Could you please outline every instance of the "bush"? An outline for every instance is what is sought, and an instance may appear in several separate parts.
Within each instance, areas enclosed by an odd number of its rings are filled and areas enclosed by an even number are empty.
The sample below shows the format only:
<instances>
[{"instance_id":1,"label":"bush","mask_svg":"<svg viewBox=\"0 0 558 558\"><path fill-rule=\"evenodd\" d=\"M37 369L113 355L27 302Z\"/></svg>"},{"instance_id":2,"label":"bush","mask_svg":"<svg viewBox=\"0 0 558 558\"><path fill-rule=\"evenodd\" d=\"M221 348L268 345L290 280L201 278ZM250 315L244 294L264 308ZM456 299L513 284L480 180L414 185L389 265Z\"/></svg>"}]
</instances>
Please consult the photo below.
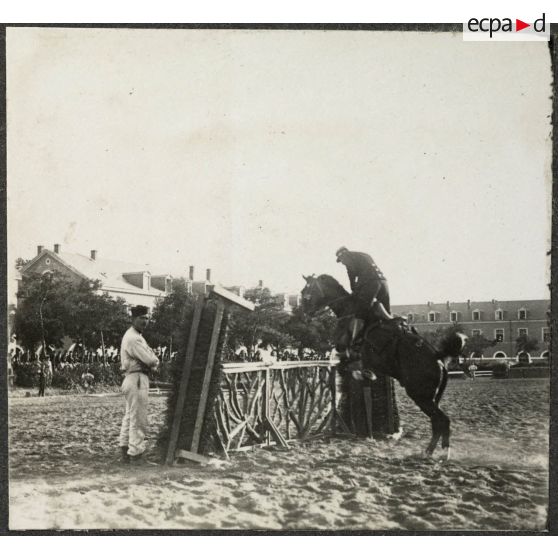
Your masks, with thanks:
<instances>
[{"instance_id":1,"label":"bush","mask_svg":"<svg viewBox=\"0 0 558 558\"><path fill-rule=\"evenodd\" d=\"M506 362L498 362L492 366L492 370L494 378L508 378L509 376L510 371L510 367L508 363Z\"/></svg>"},{"instance_id":2,"label":"bush","mask_svg":"<svg viewBox=\"0 0 558 558\"><path fill-rule=\"evenodd\" d=\"M14 376L15 374L14 384L19 387L31 388L38 386L39 372L39 362L29 362L27 363L14 363L13 366Z\"/></svg>"},{"instance_id":3,"label":"bush","mask_svg":"<svg viewBox=\"0 0 558 558\"><path fill-rule=\"evenodd\" d=\"M64 390L78 389L83 384L82 375L87 372L91 373L94 377L93 386L116 387L121 385L123 378L119 362L108 363L105 368L101 362L85 363L78 363L62 362L55 365L51 379L47 377L47 385ZM14 384L19 387L33 388L38 387L39 371L39 361L23 363L14 363L13 368L15 376ZM172 383L171 362L166 361L161 363L160 369L153 377L154 381Z\"/></svg>"}]
</instances>

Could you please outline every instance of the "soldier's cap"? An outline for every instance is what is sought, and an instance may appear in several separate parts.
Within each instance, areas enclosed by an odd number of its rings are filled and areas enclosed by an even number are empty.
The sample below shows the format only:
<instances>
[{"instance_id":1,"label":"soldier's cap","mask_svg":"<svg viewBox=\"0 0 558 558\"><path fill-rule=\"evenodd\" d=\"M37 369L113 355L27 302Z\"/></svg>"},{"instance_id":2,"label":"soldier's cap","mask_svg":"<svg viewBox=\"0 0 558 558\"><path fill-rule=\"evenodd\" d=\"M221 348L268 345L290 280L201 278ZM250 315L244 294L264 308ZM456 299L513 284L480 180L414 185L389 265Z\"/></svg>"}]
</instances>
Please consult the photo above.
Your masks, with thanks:
<instances>
[{"instance_id":1,"label":"soldier's cap","mask_svg":"<svg viewBox=\"0 0 558 558\"><path fill-rule=\"evenodd\" d=\"M341 246L336 252L337 262L340 262L341 260L341 256L345 253L349 251L345 246Z\"/></svg>"},{"instance_id":2,"label":"soldier's cap","mask_svg":"<svg viewBox=\"0 0 558 558\"><path fill-rule=\"evenodd\" d=\"M132 317L135 318L141 316L148 315L149 311L148 307L142 305L139 305L132 307L131 312Z\"/></svg>"}]
</instances>

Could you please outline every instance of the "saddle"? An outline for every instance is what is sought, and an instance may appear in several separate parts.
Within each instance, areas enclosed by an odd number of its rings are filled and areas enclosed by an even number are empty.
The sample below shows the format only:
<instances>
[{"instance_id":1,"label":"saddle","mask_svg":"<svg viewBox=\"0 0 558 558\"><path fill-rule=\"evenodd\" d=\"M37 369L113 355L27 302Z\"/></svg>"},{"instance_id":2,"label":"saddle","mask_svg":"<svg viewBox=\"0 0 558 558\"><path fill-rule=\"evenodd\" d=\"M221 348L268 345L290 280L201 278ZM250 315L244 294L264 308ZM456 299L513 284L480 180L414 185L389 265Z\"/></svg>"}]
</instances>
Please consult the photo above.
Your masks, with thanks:
<instances>
[{"instance_id":1,"label":"saddle","mask_svg":"<svg viewBox=\"0 0 558 558\"><path fill-rule=\"evenodd\" d=\"M381 366L395 358L398 345L403 341L411 342L412 344L416 344L422 341L420 337L414 328L409 326L404 318L396 316L388 321L375 321L365 326L363 334L359 344L359 353L366 349L366 354L369 359L375 362L374 366Z\"/></svg>"}]
</instances>

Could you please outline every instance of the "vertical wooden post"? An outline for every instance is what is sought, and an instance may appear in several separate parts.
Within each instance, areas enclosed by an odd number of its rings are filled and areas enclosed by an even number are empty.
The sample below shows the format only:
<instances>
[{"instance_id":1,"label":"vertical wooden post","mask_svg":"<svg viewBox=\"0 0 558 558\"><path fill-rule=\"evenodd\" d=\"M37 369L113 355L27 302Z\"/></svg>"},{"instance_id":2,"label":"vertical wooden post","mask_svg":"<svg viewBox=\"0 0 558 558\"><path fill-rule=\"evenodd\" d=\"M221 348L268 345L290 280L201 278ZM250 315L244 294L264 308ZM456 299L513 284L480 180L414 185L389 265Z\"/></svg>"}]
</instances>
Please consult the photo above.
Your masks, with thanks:
<instances>
[{"instance_id":1,"label":"vertical wooden post","mask_svg":"<svg viewBox=\"0 0 558 558\"><path fill-rule=\"evenodd\" d=\"M194 426L190 451L197 454L207 403L208 392L214 364L225 306L224 301L220 300L217 303L217 309L214 321L209 350L206 363L198 408Z\"/></svg>"},{"instance_id":2,"label":"vertical wooden post","mask_svg":"<svg viewBox=\"0 0 558 558\"><path fill-rule=\"evenodd\" d=\"M204 300L201 296L196 302L189 337L187 349L179 389L167 451L166 464L171 465L174 463L175 455L186 395L187 388L191 371L194 355L196 341L203 308L205 304Z\"/></svg>"},{"instance_id":3,"label":"vertical wooden post","mask_svg":"<svg viewBox=\"0 0 558 558\"><path fill-rule=\"evenodd\" d=\"M387 423L390 433L395 433L394 414L394 410L393 406L394 402L393 385L392 379L389 377L387 377L386 391L387 407Z\"/></svg>"},{"instance_id":4,"label":"vertical wooden post","mask_svg":"<svg viewBox=\"0 0 558 558\"><path fill-rule=\"evenodd\" d=\"M264 421L266 440L266 444L270 445L270 437L272 437L276 443L285 448L289 447L288 443L272 420L270 415L271 407L270 408L272 382L271 377L271 366L265 369L264 404Z\"/></svg>"},{"instance_id":5,"label":"vertical wooden post","mask_svg":"<svg viewBox=\"0 0 558 558\"><path fill-rule=\"evenodd\" d=\"M372 409L372 395L371 384L370 380L365 379L362 383L362 391L364 400L365 414L365 418L367 427L368 435L371 439L373 436Z\"/></svg>"},{"instance_id":6,"label":"vertical wooden post","mask_svg":"<svg viewBox=\"0 0 558 558\"><path fill-rule=\"evenodd\" d=\"M337 428L337 409L336 404L337 400L336 379L336 367L330 367L328 371L329 375L329 383L331 394L332 401L331 404L331 414L330 431L333 436L336 432Z\"/></svg>"},{"instance_id":7,"label":"vertical wooden post","mask_svg":"<svg viewBox=\"0 0 558 558\"><path fill-rule=\"evenodd\" d=\"M267 367L264 373L264 391L263 412L264 418L263 422L265 427L265 442L269 447L270 441L270 432L268 422L269 413L270 395L270 369L271 368Z\"/></svg>"}]
</instances>

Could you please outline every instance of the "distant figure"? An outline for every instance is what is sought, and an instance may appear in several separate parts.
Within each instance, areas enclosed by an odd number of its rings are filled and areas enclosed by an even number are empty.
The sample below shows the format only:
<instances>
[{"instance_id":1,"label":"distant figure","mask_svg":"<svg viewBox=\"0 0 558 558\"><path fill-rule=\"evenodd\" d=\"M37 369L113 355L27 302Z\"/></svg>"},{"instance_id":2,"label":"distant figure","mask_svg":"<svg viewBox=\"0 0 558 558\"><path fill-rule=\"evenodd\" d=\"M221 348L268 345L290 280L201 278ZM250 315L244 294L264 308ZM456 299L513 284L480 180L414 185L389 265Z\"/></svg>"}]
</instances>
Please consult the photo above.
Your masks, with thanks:
<instances>
[{"instance_id":1,"label":"distant figure","mask_svg":"<svg viewBox=\"0 0 558 558\"><path fill-rule=\"evenodd\" d=\"M43 361L39 364L39 387L38 396L40 397L44 397L45 393L45 389L47 376L46 363L47 362Z\"/></svg>"},{"instance_id":2,"label":"distant figure","mask_svg":"<svg viewBox=\"0 0 558 558\"><path fill-rule=\"evenodd\" d=\"M474 380L476 376L476 372L478 369L478 368L473 362L468 368L468 374L470 378Z\"/></svg>"},{"instance_id":3,"label":"distant figure","mask_svg":"<svg viewBox=\"0 0 558 558\"><path fill-rule=\"evenodd\" d=\"M94 375L90 372L86 371L81 375L82 384L86 393L88 393L93 388L93 384L95 379Z\"/></svg>"},{"instance_id":4,"label":"distant figure","mask_svg":"<svg viewBox=\"0 0 558 558\"><path fill-rule=\"evenodd\" d=\"M156 371L159 364L159 360L142 335L149 320L148 308L144 306L136 306L132 308L132 324L123 337L121 347L121 369L125 376L121 388L126 400L126 409L121 428L119 443L121 449L123 462L128 463L141 463L146 449L146 444L145 440L148 422L149 371Z\"/></svg>"}]
</instances>

